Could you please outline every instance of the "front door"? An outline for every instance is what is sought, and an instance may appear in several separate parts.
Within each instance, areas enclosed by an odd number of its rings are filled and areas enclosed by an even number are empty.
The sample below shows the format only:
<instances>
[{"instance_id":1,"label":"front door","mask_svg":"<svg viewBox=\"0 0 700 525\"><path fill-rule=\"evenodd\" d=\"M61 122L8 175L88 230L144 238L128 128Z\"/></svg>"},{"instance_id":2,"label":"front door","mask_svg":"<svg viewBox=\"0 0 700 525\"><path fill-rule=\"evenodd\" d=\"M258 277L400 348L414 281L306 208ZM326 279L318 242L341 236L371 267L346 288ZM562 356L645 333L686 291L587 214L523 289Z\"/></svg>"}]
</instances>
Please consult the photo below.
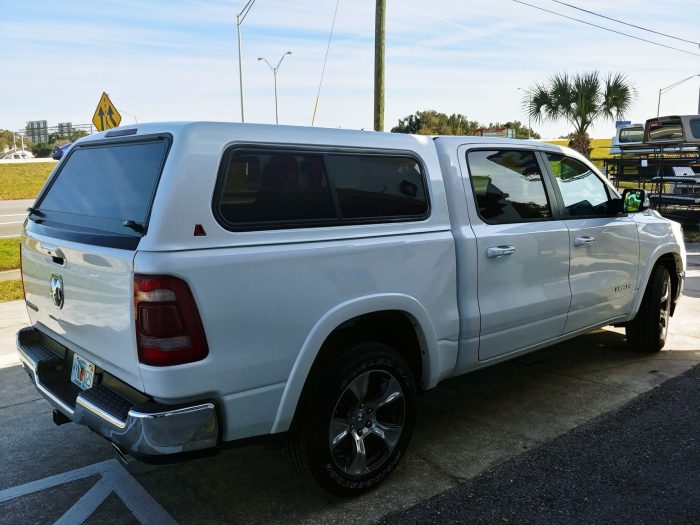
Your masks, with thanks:
<instances>
[{"instance_id":1,"label":"front door","mask_svg":"<svg viewBox=\"0 0 700 525\"><path fill-rule=\"evenodd\" d=\"M638 235L635 223L625 215L621 215L610 203L619 196L592 169L582 161L561 154L545 153L558 195L566 217L565 223L569 231L571 251L570 277L572 301L564 332L569 333L606 322L627 314L634 297L638 271L639 249Z\"/></svg>"},{"instance_id":2,"label":"front door","mask_svg":"<svg viewBox=\"0 0 700 525\"><path fill-rule=\"evenodd\" d=\"M467 151L467 163L471 188L465 188L467 197L475 199L468 204L477 248L478 299L481 321L479 348L479 360L487 360L538 344L561 335L564 328L571 298L569 286L569 234L564 221L556 218L551 182L545 173L535 151L514 147L507 148L471 149Z\"/></svg>"}]
</instances>

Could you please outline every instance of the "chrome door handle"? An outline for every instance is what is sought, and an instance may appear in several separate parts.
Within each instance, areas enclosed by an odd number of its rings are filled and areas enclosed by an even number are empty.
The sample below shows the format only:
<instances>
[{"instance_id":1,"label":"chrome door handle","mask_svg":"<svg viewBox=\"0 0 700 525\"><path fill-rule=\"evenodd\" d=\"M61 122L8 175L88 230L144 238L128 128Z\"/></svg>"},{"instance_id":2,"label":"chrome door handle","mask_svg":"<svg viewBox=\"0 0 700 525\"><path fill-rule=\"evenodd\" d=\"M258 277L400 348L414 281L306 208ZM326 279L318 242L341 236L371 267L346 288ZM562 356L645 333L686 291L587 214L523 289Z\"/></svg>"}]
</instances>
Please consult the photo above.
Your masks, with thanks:
<instances>
[{"instance_id":1,"label":"chrome door handle","mask_svg":"<svg viewBox=\"0 0 700 525\"><path fill-rule=\"evenodd\" d=\"M581 237L576 237L574 241L574 246L578 247L581 246L589 246L594 244L596 240L594 237L590 236L583 236Z\"/></svg>"},{"instance_id":2,"label":"chrome door handle","mask_svg":"<svg viewBox=\"0 0 700 525\"><path fill-rule=\"evenodd\" d=\"M500 246L491 247L487 248L487 258L497 258L509 255L512 255L516 251L514 246L508 245L504 245Z\"/></svg>"},{"instance_id":3,"label":"chrome door handle","mask_svg":"<svg viewBox=\"0 0 700 525\"><path fill-rule=\"evenodd\" d=\"M39 243L38 247L39 251L40 251L52 257L65 258L64 254L60 248L47 244L43 243Z\"/></svg>"}]
</instances>

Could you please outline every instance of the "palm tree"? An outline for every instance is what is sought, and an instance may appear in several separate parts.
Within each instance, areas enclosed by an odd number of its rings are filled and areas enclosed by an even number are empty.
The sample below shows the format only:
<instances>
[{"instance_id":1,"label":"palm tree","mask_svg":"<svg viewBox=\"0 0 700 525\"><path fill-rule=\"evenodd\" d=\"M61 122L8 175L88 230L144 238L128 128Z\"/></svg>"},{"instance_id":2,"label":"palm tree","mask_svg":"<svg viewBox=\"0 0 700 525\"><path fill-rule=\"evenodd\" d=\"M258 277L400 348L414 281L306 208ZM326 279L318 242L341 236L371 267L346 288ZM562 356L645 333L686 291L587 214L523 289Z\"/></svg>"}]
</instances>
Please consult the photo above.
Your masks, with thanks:
<instances>
[{"instance_id":1,"label":"palm tree","mask_svg":"<svg viewBox=\"0 0 700 525\"><path fill-rule=\"evenodd\" d=\"M527 91L523 101L524 107L535 122L553 121L564 119L573 126L574 130L569 137L569 146L588 157L591 150L588 129L594 121L600 118L615 120L622 118L629 109L636 95L633 85L627 81L626 76L620 73L608 74L601 83L600 72L593 72L570 75L563 73L556 74L545 83L537 83Z\"/></svg>"}]
</instances>

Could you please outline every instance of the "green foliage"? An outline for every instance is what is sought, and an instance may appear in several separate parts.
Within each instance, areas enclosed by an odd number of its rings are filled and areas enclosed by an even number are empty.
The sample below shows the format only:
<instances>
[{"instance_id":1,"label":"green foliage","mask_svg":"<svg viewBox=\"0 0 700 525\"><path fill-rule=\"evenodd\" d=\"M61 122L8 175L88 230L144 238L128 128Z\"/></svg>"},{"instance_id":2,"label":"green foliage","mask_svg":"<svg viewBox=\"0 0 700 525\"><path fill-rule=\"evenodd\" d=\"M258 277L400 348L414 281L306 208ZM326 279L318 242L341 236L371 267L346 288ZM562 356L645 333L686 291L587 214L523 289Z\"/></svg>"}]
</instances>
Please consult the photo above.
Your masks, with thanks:
<instances>
[{"instance_id":1,"label":"green foliage","mask_svg":"<svg viewBox=\"0 0 700 525\"><path fill-rule=\"evenodd\" d=\"M528 139L528 130L518 121L510 121L503 124L497 123L491 123L487 126L476 121L470 121L465 115L455 114L449 115L432 110L418 111L414 114L399 120L398 125L391 129L392 132L425 135L476 135L479 128L490 128L503 127L514 129L516 138ZM540 138L539 134L531 130L531 138Z\"/></svg>"},{"instance_id":2,"label":"green foliage","mask_svg":"<svg viewBox=\"0 0 700 525\"><path fill-rule=\"evenodd\" d=\"M1 271L19 268L20 262L20 238L10 238L8 239L0 239L0 271Z\"/></svg>"},{"instance_id":3,"label":"green foliage","mask_svg":"<svg viewBox=\"0 0 700 525\"><path fill-rule=\"evenodd\" d=\"M491 123L485 127L492 128L506 128L514 130L515 134L515 138L520 139L539 139L542 137L538 133L531 129L528 137L528 128L519 121L515 120L516 121L509 121L505 123Z\"/></svg>"},{"instance_id":4,"label":"green foliage","mask_svg":"<svg viewBox=\"0 0 700 525\"><path fill-rule=\"evenodd\" d=\"M0 154L4 151L6 147L11 149L14 147L13 136L13 132L8 130L2 129L0 131Z\"/></svg>"},{"instance_id":5,"label":"green foliage","mask_svg":"<svg viewBox=\"0 0 700 525\"><path fill-rule=\"evenodd\" d=\"M596 119L620 120L628 112L637 94L633 86L622 73L609 74L602 80L598 71L585 73L570 75L558 72L544 83L537 83L529 89L523 100L523 105L535 122L565 120L575 129L569 136L569 146L575 149L586 156L590 155L591 145L588 130Z\"/></svg>"},{"instance_id":6,"label":"green foliage","mask_svg":"<svg viewBox=\"0 0 700 525\"><path fill-rule=\"evenodd\" d=\"M31 151L35 156L40 158L49 157L54 146L49 143L33 143L30 148Z\"/></svg>"},{"instance_id":7,"label":"green foliage","mask_svg":"<svg viewBox=\"0 0 700 525\"><path fill-rule=\"evenodd\" d=\"M49 135L49 143L53 146L58 146L73 142L77 140L82 137L89 135L90 134L83 130L75 130L67 135L62 135L57 133L53 133Z\"/></svg>"},{"instance_id":8,"label":"green foliage","mask_svg":"<svg viewBox=\"0 0 700 525\"><path fill-rule=\"evenodd\" d=\"M408 116L404 119L400 119L398 125L391 129L392 132L426 135L474 135L476 131L480 126L478 122L474 121L469 121L466 116L459 114L455 114L449 115L432 110L418 111L413 115Z\"/></svg>"}]
</instances>

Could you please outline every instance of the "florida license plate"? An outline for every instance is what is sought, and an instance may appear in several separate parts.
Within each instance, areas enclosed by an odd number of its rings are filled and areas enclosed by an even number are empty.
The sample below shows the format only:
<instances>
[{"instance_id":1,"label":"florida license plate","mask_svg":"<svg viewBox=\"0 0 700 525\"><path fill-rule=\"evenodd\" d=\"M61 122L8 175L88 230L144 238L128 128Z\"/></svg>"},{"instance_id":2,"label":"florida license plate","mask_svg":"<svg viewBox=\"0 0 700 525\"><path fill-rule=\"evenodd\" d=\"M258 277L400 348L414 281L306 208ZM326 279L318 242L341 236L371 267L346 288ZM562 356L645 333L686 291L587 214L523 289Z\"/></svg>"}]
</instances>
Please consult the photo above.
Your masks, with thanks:
<instances>
[{"instance_id":1,"label":"florida license plate","mask_svg":"<svg viewBox=\"0 0 700 525\"><path fill-rule=\"evenodd\" d=\"M71 375L71 381L82 389L85 390L92 387L95 370L95 365L77 354L74 354Z\"/></svg>"}]
</instances>

